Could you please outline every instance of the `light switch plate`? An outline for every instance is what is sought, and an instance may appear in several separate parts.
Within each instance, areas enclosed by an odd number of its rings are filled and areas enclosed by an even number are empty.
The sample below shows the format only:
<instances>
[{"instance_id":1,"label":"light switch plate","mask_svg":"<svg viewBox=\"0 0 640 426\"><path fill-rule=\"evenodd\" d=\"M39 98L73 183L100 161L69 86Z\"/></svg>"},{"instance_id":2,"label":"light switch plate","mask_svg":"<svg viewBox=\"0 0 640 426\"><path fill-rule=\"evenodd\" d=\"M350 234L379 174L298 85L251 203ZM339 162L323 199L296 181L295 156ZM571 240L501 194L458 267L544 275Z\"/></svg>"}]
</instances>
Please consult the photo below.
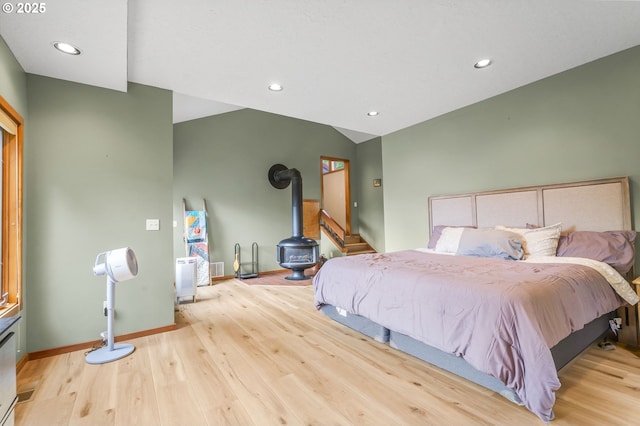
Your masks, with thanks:
<instances>
[{"instance_id":1,"label":"light switch plate","mask_svg":"<svg viewBox=\"0 0 640 426\"><path fill-rule=\"evenodd\" d=\"M159 219L147 219L146 222L146 230L149 231L158 231L159 229Z\"/></svg>"}]
</instances>

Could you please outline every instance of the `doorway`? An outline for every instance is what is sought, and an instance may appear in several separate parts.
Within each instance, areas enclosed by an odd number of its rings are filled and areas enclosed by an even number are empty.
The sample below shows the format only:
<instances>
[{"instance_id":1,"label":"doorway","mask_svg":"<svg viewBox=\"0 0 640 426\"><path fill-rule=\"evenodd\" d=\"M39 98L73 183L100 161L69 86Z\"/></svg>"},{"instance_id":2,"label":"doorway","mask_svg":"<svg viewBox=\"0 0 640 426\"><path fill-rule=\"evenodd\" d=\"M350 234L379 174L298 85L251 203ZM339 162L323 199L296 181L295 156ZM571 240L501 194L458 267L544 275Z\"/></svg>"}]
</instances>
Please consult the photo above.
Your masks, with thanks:
<instances>
[{"instance_id":1,"label":"doorway","mask_svg":"<svg viewBox=\"0 0 640 426\"><path fill-rule=\"evenodd\" d=\"M340 227L344 236L351 235L350 183L350 162L346 159L321 156L321 199L322 213L323 217L327 216Z\"/></svg>"}]
</instances>

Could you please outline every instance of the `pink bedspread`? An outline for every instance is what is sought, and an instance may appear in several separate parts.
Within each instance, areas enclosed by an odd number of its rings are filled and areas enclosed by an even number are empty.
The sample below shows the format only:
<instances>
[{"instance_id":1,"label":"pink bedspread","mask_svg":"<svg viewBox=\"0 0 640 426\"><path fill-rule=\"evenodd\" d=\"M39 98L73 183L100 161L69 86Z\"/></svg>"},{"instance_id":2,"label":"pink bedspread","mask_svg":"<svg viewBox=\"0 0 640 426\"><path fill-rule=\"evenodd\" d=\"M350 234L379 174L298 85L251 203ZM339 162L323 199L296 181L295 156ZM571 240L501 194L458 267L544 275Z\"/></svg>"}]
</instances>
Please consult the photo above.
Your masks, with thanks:
<instances>
[{"instance_id":1,"label":"pink bedspread","mask_svg":"<svg viewBox=\"0 0 640 426\"><path fill-rule=\"evenodd\" d=\"M387 328L407 335L446 352L462 357L476 369L499 379L509 388L515 391L528 409L547 422L551 420L556 391L560 385L550 348L572 332L581 328L590 321L623 305L623 301L599 273L586 266L559 264L536 264L506 260L444 255L410 250L398 252L335 258L324 264L313 280L316 307L330 304L370 319Z\"/></svg>"}]
</instances>

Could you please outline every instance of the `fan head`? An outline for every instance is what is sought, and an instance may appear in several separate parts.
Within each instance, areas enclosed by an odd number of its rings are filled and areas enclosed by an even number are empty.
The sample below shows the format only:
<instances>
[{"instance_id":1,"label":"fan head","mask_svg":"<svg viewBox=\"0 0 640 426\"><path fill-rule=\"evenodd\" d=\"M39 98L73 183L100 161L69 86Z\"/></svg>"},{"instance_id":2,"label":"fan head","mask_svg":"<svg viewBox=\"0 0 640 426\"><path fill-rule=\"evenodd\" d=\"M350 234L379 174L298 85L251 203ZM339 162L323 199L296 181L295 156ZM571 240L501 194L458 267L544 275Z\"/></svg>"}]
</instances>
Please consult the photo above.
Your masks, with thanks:
<instances>
[{"instance_id":1,"label":"fan head","mask_svg":"<svg viewBox=\"0 0 640 426\"><path fill-rule=\"evenodd\" d=\"M106 274L112 281L117 282L125 281L134 278L138 272L138 266L135 254L129 247L125 247L98 254L95 265L93 269L94 275L98 276Z\"/></svg>"}]
</instances>

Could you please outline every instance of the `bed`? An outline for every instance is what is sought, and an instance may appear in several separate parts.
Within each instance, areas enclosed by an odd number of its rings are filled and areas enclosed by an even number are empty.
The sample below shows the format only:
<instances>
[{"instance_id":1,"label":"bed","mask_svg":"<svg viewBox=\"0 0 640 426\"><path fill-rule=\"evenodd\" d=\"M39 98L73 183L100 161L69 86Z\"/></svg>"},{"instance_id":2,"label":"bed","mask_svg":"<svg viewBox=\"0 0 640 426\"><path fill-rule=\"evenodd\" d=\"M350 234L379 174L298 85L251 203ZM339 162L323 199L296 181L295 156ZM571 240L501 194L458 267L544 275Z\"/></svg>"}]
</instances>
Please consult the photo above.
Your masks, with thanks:
<instances>
[{"instance_id":1,"label":"bed","mask_svg":"<svg viewBox=\"0 0 640 426\"><path fill-rule=\"evenodd\" d=\"M552 421L555 392L560 386L557 371L608 331L615 316L621 316L624 325L619 334L633 344L638 335L635 306L639 299L625 279L633 275L635 233L631 228L628 178L616 178L556 185L549 185L429 198L430 239L427 247L403 251L337 258L327 261L314 278L315 306L331 318L364 334L491 389L528 409L545 421Z\"/></svg>"}]
</instances>

